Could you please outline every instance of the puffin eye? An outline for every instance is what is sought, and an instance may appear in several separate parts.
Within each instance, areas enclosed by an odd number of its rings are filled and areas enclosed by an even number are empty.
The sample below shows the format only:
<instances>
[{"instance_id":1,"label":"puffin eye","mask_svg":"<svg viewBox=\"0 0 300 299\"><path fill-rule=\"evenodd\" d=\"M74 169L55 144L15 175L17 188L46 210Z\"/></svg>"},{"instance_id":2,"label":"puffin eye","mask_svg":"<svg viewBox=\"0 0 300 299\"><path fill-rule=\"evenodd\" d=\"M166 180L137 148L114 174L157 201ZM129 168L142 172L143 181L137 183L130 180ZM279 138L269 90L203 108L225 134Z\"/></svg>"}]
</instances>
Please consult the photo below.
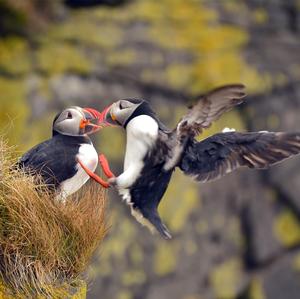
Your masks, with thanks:
<instances>
[{"instance_id":1,"label":"puffin eye","mask_svg":"<svg viewBox=\"0 0 300 299\"><path fill-rule=\"evenodd\" d=\"M123 101L125 100L121 101L120 100L119 107L120 110L130 108L132 105L133 104L128 101Z\"/></svg>"},{"instance_id":2,"label":"puffin eye","mask_svg":"<svg viewBox=\"0 0 300 299\"><path fill-rule=\"evenodd\" d=\"M72 119L72 113L69 111L67 115L67 119Z\"/></svg>"}]
</instances>

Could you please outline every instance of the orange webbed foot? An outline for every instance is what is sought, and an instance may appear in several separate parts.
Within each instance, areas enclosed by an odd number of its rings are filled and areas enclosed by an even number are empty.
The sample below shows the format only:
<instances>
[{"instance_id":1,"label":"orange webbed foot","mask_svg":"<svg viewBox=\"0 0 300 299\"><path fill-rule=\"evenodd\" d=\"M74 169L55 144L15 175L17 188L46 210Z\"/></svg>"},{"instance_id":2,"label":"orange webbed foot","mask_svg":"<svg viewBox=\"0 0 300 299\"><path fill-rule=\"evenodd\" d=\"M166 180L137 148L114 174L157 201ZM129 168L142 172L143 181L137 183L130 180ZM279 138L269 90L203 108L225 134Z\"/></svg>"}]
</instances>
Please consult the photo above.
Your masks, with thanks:
<instances>
[{"instance_id":1,"label":"orange webbed foot","mask_svg":"<svg viewBox=\"0 0 300 299\"><path fill-rule=\"evenodd\" d=\"M108 161L106 157L104 156L106 155L100 154L99 157L99 161L105 175L109 178L114 178L115 176L111 170L110 169Z\"/></svg>"},{"instance_id":2,"label":"orange webbed foot","mask_svg":"<svg viewBox=\"0 0 300 299\"><path fill-rule=\"evenodd\" d=\"M110 187L109 183L105 181L100 177L89 169L89 168L86 167L80 159L76 159L78 160L78 162L84 170L90 177L101 185L105 188L109 188Z\"/></svg>"}]
</instances>

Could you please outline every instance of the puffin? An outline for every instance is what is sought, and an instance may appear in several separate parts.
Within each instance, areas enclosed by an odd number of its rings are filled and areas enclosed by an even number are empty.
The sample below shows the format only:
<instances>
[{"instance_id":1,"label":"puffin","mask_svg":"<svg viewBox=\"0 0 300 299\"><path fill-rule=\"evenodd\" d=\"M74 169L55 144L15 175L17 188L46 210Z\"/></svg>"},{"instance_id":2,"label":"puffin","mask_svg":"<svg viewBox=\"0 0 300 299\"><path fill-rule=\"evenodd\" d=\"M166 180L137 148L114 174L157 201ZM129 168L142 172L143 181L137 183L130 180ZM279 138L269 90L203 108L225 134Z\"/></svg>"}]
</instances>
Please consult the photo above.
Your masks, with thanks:
<instances>
[{"instance_id":1,"label":"puffin","mask_svg":"<svg viewBox=\"0 0 300 299\"><path fill-rule=\"evenodd\" d=\"M40 175L48 189L55 192L57 200L65 201L67 197L80 189L94 173L98 164L98 155L96 150L93 145L89 135L97 131L102 128L98 111L91 108L83 108L76 106L72 106L57 114L53 121L52 130L52 138L49 139L35 146L23 155L18 162L18 167L28 174L36 175ZM108 183L96 176L97 182L107 189ZM89 170L88 174L84 168Z\"/></svg>"},{"instance_id":2,"label":"puffin","mask_svg":"<svg viewBox=\"0 0 300 299\"><path fill-rule=\"evenodd\" d=\"M300 133L270 132L265 131L257 132L246 132L224 131L201 140L195 139L224 113L243 102L246 95L244 84L232 84L219 87L199 97L195 103L182 118L173 130L169 130L159 119L147 101L142 99L123 99L114 103L103 110L101 119L110 124L123 127L126 131L127 140L124 163L124 171L117 177L111 176L108 181L112 185L116 186L124 201L130 206L131 212L138 222L146 226L153 232L157 230L164 239L171 239L171 234L166 226L162 221L158 212L158 207L171 179L174 170L178 168L185 174L200 182L208 182L219 178L241 167L264 169L300 152Z\"/></svg>"}]
</instances>

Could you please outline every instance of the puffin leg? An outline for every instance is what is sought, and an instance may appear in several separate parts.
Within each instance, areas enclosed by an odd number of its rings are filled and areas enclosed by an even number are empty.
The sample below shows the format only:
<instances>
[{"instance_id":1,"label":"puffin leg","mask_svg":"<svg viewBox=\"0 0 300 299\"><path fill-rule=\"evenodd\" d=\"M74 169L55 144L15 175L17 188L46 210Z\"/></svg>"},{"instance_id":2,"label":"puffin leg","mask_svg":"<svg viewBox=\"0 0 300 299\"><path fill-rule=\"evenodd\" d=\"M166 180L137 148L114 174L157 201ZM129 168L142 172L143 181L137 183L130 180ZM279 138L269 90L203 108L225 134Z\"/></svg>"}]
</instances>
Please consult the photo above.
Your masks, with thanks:
<instances>
[{"instance_id":1,"label":"puffin leg","mask_svg":"<svg viewBox=\"0 0 300 299\"><path fill-rule=\"evenodd\" d=\"M105 181L100 177L96 174L94 173L84 165L80 159L76 159L78 160L78 162L84 170L90 177L101 185L105 188L109 188L110 187L109 183Z\"/></svg>"},{"instance_id":2,"label":"puffin leg","mask_svg":"<svg viewBox=\"0 0 300 299\"><path fill-rule=\"evenodd\" d=\"M101 166L104 173L108 178L112 178L115 177L115 176L111 170L110 169L108 161L106 157L104 156L106 155L100 154L99 157L99 161Z\"/></svg>"}]
</instances>

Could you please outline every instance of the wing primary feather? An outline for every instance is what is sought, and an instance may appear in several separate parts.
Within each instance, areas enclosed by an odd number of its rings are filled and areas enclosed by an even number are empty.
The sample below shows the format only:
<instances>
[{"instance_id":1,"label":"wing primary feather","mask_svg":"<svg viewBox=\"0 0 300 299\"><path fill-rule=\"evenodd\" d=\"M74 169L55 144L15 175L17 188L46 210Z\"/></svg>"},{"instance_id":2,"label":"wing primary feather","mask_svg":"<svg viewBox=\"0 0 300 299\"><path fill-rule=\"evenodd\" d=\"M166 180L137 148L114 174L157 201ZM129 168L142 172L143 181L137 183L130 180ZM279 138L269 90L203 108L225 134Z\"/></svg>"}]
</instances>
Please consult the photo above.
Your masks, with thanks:
<instances>
[{"instance_id":1,"label":"wing primary feather","mask_svg":"<svg viewBox=\"0 0 300 299\"><path fill-rule=\"evenodd\" d=\"M193 177L198 181L207 181L216 179L240 167L246 166L250 168L259 168L264 169L294 155L300 154L300 133L288 133L258 132L248 133L228 132L214 135L198 143L195 139L190 139L183 154L181 161L178 165L184 173Z\"/></svg>"},{"instance_id":2,"label":"wing primary feather","mask_svg":"<svg viewBox=\"0 0 300 299\"><path fill-rule=\"evenodd\" d=\"M201 133L203 129L210 127L213 121L217 120L222 114L228 111L235 106L242 103L244 98L246 95L245 90L245 86L242 84L232 84L230 85L226 85L215 89L211 91L206 94L199 97L197 102L182 119L177 126L177 130L180 140L180 135L184 135L189 134L197 135Z\"/></svg>"},{"instance_id":3,"label":"wing primary feather","mask_svg":"<svg viewBox=\"0 0 300 299\"><path fill-rule=\"evenodd\" d=\"M176 140L168 147L171 149L172 153L165 163L164 170L168 171L177 165L185 148L187 140L200 134L205 129L209 128L213 122L220 118L222 114L230 110L235 106L242 103L245 96L246 96L244 84L232 84L219 87L211 91L204 95L198 97L197 103L189 109L188 113L184 116L178 124L176 130L172 131L175 136L176 134Z\"/></svg>"}]
</instances>

